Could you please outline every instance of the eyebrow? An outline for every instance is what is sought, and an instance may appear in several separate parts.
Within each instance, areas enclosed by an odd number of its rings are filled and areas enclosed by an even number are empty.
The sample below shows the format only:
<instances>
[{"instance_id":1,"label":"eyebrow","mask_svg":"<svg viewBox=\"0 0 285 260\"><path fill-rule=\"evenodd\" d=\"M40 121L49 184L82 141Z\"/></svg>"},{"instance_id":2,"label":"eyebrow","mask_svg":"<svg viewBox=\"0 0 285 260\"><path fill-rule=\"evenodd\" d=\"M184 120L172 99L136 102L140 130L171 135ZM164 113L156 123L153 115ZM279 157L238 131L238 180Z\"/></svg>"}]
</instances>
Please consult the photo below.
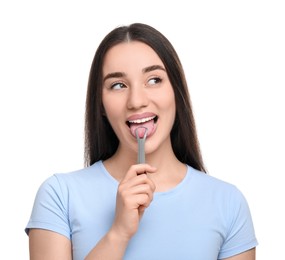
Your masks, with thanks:
<instances>
[{"instance_id":1,"label":"eyebrow","mask_svg":"<svg viewBox=\"0 0 285 260\"><path fill-rule=\"evenodd\" d=\"M144 74L145 73L150 72L156 70L161 70L165 71L165 68L160 65L153 65L148 67L147 67L142 70Z\"/></svg>"},{"instance_id":2,"label":"eyebrow","mask_svg":"<svg viewBox=\"0 0 285 260\"><path fill-rule=\"evenodd\" d=\"M103 78L103 82L110 78L121 78L126 76L126 73L120 72L113 72L108 74ZM165 71L165 68L160 65L153 65L142 69L143 74L144 73L146 73L156 70L161 70Z\"/></svg>"},{"instance_id":3,"label":"eyebrow","mask_svg":"<svg viewBox=\"0 0 285 260\"><path fill-rule=\"evenodd\" d=\"M106 75L103 79L103 81L104 83L107 79L112 78L121 78L125 76L126 76L126 74L122 72L112 72L114 73L110 73Z\"/></svg>"}]
</instances>

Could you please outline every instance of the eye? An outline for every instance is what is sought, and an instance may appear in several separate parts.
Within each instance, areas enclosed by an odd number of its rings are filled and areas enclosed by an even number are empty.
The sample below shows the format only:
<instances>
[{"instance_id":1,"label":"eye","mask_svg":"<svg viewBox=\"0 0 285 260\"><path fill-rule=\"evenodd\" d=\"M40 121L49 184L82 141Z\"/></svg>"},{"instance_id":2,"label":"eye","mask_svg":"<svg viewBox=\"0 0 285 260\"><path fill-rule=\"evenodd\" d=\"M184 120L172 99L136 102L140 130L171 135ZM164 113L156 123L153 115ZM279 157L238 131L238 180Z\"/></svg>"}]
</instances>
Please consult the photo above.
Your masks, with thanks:
<instances>
[{"instance_id":1,"label":"eye","mask_svg":"<svg viewBox=\"0 0 285 260\"><path fill-rule=\"evenodd\" d=\"M126 85L120 82L116 82L118 83L114 83L111 85L111 89L118 90L119 90L126 87Z\"/></svg>"},{"instance_id":2,"label":"eye","mask_svg":"<svg viewBox=\"0 0 285 260\"><path fill-rule=\"evenodd\" d=\"M153 77L155 78L150 78L152 79L148 80L148 84L151 85L159 84L162 80L162 79L158 77Z\"/></svg>"}]
</instances>

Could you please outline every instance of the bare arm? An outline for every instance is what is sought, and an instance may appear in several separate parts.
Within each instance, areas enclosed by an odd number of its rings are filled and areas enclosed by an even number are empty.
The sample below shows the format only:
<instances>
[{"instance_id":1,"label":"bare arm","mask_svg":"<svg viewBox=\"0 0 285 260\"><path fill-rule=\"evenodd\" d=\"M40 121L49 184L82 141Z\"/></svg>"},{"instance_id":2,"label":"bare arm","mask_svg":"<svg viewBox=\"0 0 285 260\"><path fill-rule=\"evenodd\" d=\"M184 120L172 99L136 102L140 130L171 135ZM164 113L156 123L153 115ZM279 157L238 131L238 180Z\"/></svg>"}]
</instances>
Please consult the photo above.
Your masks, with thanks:
<instances>
[{"instance_id":1,"label":"bare arm","mask_svg":"<svg viewBox=\"0 0 285 260\"><path fill-rule=\"evenodd\" d=\"M29 242L30 260L51 260L49 259L56 260L72 260L71 243L69 239L64 236L52 231L41 229L31 229L29 232Z\"/></svg>"},{"instance_id":2,"label":"bare arm","mask_svg":"<svg viewBox=\"0 0 285 260\"><path fill-rule=\"evenodd\" d=\"M31 229L29 232L29 242L30 260L72 260L72 248L70 240L64 236L52 231L41 229ZM117 236L115 232L109 231L104 237L94 248L90 253L86 259L110 260L123 259L123 257L128 241L121 238Z\"/></svg>"},{"instance_id":3,"label":"bare arm","mask_svg":"<svg viewBox=\"0 0 285 260\"><path fill-rule=\"evenodd\" d=\"M236 255L235 256L224 259L225 260L254 260L256 259L255 254L256 256L255 252L256 252L255 248L252 249L247 251L240 254Z\"/></svg>"},{"instance_id":4,"label":"bare arm","mask_svg":"<svg viewBox=\"0 0 285 260\"><path fill-rule=\"evenodd\" d=\"M155 187L154 183L147 176L147 174L143 174L139 175L139 173L147 172L151 173L155 171L155 168L145 164L141 165L135 165L131 167L124 178L119 185L117 194L116 211L114 222L110 230L89 253L85 260L90 260L94 259L99 260L119 260L123 259L124 254L130 239L137 231L140 220L145 210L150 204L152 200Z\"/></svg>"},{"instance_id":5,"label":"bare arm","mask_svg":"<svg viewBox=\"0 0 285 260\"><path fill-rule=\"evenodd\" d=\"M147 174L138 174L146 172L152 173L156 169L146 164L132 166L126 174L125 178L120 183L117 194L116 211L115 219L111 228L107 234L99 241L89 253L85 259L90 260L94 259L99 260L119 260L123 259L125 251L130 239L137 231L140 220L145 210L150 204L152 200L155 187L154 183L148 178ZM29 240L30 260L72 260L72 242L66 237L58 233L52 231L41 229L31 229L29 232Z\"/></svg>"},{"instance_id":6,"label":"bare arm","mask_svg":"<svg viewBox=\"0 0 285 260\"><path fill-rule=\"evenodd\" d=\"M130 240L125 240L120 237L114 232L110 231L102 238L99 242L89 253L85 260L90 260L94 259L103 260L119 260L123 259L124 254L129 241Z\"/></svg>"}]
</instances>

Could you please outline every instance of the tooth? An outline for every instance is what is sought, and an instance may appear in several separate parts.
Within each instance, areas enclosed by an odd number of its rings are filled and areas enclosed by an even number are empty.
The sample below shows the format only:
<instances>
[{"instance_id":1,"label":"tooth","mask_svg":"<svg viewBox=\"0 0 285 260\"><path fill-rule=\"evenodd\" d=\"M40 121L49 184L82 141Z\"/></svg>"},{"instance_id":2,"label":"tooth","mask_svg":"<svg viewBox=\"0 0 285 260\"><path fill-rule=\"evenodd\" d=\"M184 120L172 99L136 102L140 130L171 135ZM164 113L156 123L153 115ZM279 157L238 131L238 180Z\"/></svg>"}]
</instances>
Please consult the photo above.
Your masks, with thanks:
<instances>
[{"instance_id":1,"label":"tooth","mask_svg":"<svg viewBox=\"0 0 285 260\"><path fill-rule=\"evenodd\" d=\"M129 123L134 123L138 124L146 122L151 120L155 118L155 116L151 116L153 117L149 117L135 120L130 120Z\"/></svg>"}]
</instances>

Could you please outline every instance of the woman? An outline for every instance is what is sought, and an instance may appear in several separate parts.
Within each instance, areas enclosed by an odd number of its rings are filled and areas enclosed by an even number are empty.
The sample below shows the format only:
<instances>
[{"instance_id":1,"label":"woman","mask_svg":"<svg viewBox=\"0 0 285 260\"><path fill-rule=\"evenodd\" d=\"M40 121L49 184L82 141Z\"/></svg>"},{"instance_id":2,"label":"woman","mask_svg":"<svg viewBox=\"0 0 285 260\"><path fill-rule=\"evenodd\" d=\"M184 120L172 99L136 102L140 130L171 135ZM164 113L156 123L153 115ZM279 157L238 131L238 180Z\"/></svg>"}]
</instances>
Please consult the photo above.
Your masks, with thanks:
<instances>
[{"instance_id":1,"label":"woman","mask_svg":"<svg viewBox=\"0 0 285 260\"><path fill-rule=\"evenodd\" d=\"M257 243L248 205L240 191L232 185L205 174L205 169L200 152L185 76L177 54L168 40L157 30L147 25L138 23L116 28L105 37L97 49L90 72L86 104L85 147L86 168L67 174L55 174L44 182L38 191L30 220L25 231L29 234L30 259L185 259L206 260L217 259L250 260L255 259L255 248ZM145 163L137 163L138 141L145 138Z\"/></svg>"}]
</instances>

